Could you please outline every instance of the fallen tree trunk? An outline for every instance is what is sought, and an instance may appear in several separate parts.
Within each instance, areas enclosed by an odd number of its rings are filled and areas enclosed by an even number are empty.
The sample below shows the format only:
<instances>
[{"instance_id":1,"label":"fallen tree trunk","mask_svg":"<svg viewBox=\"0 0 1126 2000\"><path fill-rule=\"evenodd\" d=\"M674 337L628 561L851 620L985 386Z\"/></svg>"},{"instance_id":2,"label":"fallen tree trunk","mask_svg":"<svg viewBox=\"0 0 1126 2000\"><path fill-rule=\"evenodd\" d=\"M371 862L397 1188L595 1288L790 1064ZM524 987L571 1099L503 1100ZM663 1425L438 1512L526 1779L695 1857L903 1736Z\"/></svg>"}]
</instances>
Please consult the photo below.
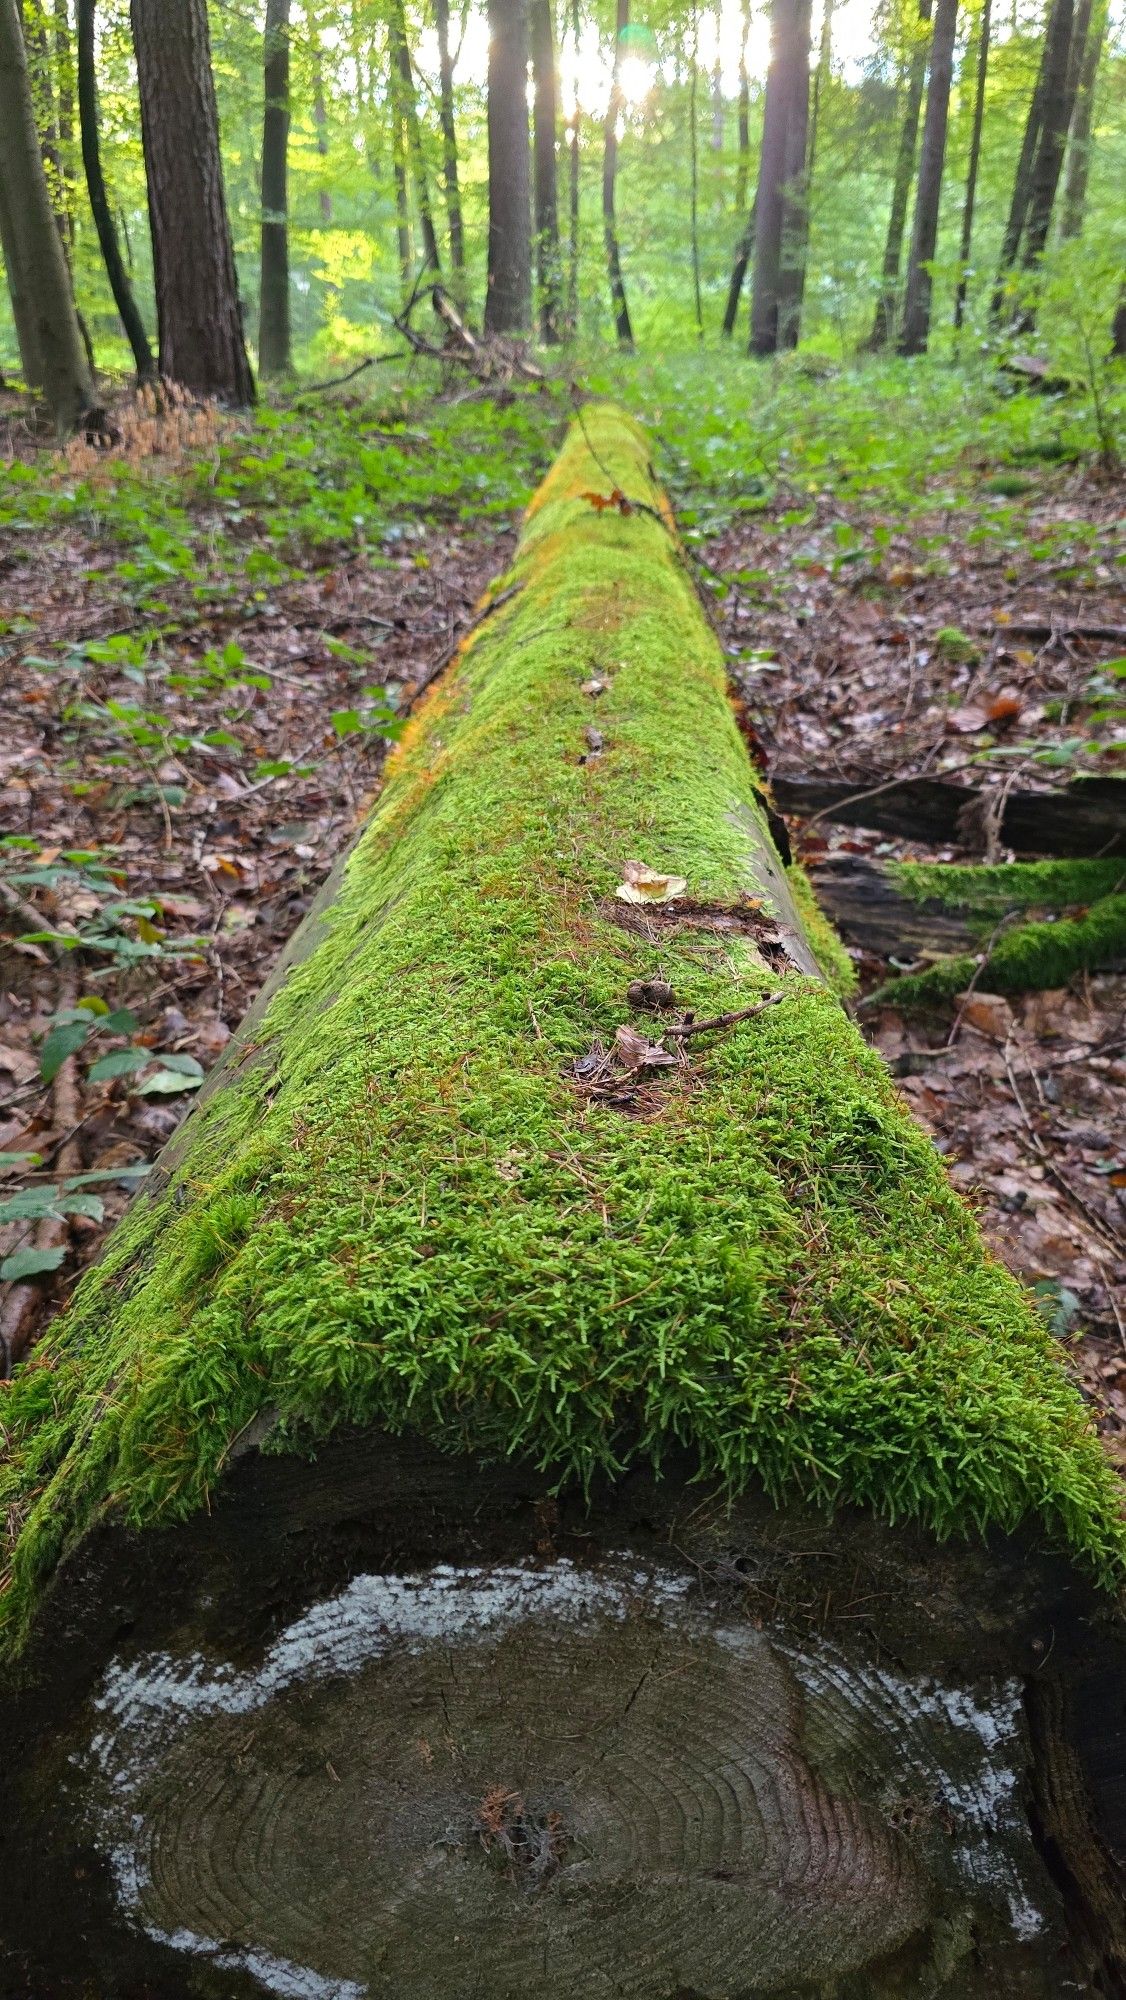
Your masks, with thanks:
<instances>
[{"instance_id":1,"label":"fallen tree trunk","mask_svg":"<svg viewBox=\"0 0 1126 2000\"><path fill-rule=\"evenodd\" d=\"M1017 1287L989 1258L934 1154L824 982L798 911L809 894L776 853L725 694L725 675L638 433L613 411L586 412L532 507L503 606L481 624L411 724L375 813L67 1315L4 1394L6 1754L0 1774L0 1991L412 2000L707 1996L1044 1996L1071 1978L1109 1994L1124 1974L1122 1801L1105 1777L1123 1753L1123 1633L1111 1591L1125 1571L1116 1486L1049 1336Z\"/></svg>"},{"instance_id":2,"label":"fallen tree trunk","mask_svg":"<svg viewBox=\"0 0 1126 2000\"><path fill-rule=\"evenodd\" d=\"M771 790L781 812L804 818L823 818L934 845L960 842L972 852L979 849L978 830L988 813L990 792L937 778L866 779L837 780L773 774ZM1081 777L1059 792L1010 792L1005 800L999 832L1000 842L1019 855L1100 856L1126 853L1126 786L1121 778Z\"/></svg>"},{"instance_id":3,"label":"fallen tree trunk","mask_svg":"<svg viewBox=\"0 0 1126 2000\"><path fill-rule=\"evenodd\" d=\"M982 866L947 864L879 863L851 856L820 863L810 871L816 897L846 942L886 959L906 960L987 949L1004 941L1000 967L1008 960L1016 991L1062 984L1078 970L1117 971L1126 961L1126 860L1117 859ZM1013 948L1020 933L1025 947L1019 955Z\"/></svg>"}]
</instances>

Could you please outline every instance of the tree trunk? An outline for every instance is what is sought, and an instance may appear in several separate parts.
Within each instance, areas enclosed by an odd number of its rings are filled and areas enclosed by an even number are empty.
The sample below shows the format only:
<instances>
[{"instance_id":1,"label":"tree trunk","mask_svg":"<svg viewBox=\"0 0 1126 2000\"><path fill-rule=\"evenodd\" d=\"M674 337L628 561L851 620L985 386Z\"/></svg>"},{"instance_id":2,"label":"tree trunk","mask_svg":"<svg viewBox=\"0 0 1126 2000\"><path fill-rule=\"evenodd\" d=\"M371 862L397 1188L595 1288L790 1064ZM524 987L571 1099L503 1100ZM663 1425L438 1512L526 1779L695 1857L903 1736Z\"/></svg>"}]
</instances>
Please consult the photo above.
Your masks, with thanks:
<instances>
[{"instance_id":1,"label":"tree trunk","mask_svg":"<svg viewBox=\"0 0 1126 2000\"><path fill-rule=\"evenodd\" d=\"M1067 13L1069 40L1072 0L1050 0L1043 47L1028 111L1003 240L992 306L993 317L999 316L1003 308L1006 277L1016 263L1024 234L1031 199L1034 168L1038 157L1044 110L1045 78L1058 60L1061 15Z\"/></svg>"},{"instance_id":2,"label":"tree trunk","mask_svg":"<svg viewBox=\"0 0 1126 2000\"><path fill-rule=\"evenodd\" d=\"M954 315L954 326L959 329L963 324L972 249L974 215L981 150L985 96L990 42L992 0L983 0L979 26L974 103L969 156L963 208L960 248L960 268Z\"/></svg>"},{"instance_id":3,"label":"tree trunk","mask_svg":"<svg viewBox=\"0 0 1126 2000\"><path fill-rule=\"evenodd\" d=\"M689 110L690 219L690 255L693 289L695 326L698 338L703 338L703 315L701 287L699 231L699 170L698 115L699 61L698 36L698 8L693 0L691 15Z\"/></svg>"},{"instance_id":4,"label":"tree trunk","mask_svg":"<svg viewBox=\"0 0 1126 2000\"><path fill-rule=\"evenodd\" d=\"M932 282L929 267L936 249L956 30L958 0L937 0L927 99L916 195L916 207L907 277L899 353L911 356L925 351L929 335Z\"/></svg>"},{"instance_id":5,"label":"tree trunk","mask_svg":"<svg viewBox=\"0 0 1126 2000\"><path fill-rule=\"evenodd\" d=\"M1069 77L1072 73L1073 22L1078 25L1071 0L1055 0L1042 68L1040 128L1031 172L1022 261L1027 269L1036 267L1045 248L1070 125L1072 101L1069 97ZM1090 0L1080 0L1080 13L1089 22ZM1075 65L1074 78L1077 84L1079 65Z\"/></svg>"},{"instance_id":6,"label":"tree trunk","mask_svg":"<svg viewBox=\"0 0 1126 2000\"><path fill-rule=\"evenodd\" d=\"M43 360L39 349L37 318L17 261L15 224L10 209L3 179L0 175L0 252L3 258L6 281L25 385L30 391L39 391L43 385Z\"/></svg>"},{"instance_id":7,"label":"tree trunk","mask_svg":"<svg viewBox=\"0 0 1126 2000\"><path fill-rule=\"evenodd\" d=\"M453 87L454 70L449 38L449 0L434 0L439 52L440 120L443 150L443 180L447 212L450 261L453 274L452 289L459 306L465 303L465 267L464 232L459 183L458 156Z\"/></svg>"},{"instance_id":8,"label":"tree trunk","mask_svg":"<svg viewBox=\"0 0 1126 2000\"><path fill-rule=\"evenodd\" d=\"M1120 292L1113 324L1111 353L1114 358L1121 359L1126 358L1126 287Z\"/></svg>"},{"instance_id":9,"label":"tree trunk","mask_svg":"<svg viewBox=\"0 0 1126 2000\"><path fill-rule=\"evenodd\" d=\"M554 345L559 341L562 309L562 278L557 189L558 104L555 41L550 0L530 0L531 53L534 82L533 125L534 209L540 332L545 344Z\"/></svg>"},{"instance_id":10,"label":"tree trunk","mask_svg":"<svg viewBox=\"0 0 1126 2000\"><path fill-rule=\"evenodd\" d=\"M428 177L417 105L415 82L407 35L403 0L391 0L389 23L392 59L399 77L410 159L415 183L420 226L425 256L425 268L437 272L441 270L441 261L431 202Z\"/></svg>"},{"instance_id":11,"label":"tree trunk","mask_svg":"<svg viewBox=\"0 0 1126 2000\"><path fill-rule=\"evenodd\" d=\"M160 372L196 394L243 406L254 401L255 387L245 346L231 235L224 190L205 0L183 0L171 10L160 0L130 0L140 99L159 332Z\"/></svg>"},{"instance_id":12,"label":"tree trunk","mask_svg":"<svg viewBox=\"0 0 1126 2000\"><path fill-rule=\"evenodd\" d=\"M574 339L579 331L579 278L581 199L581 165L580 146L581 124L580 83L577 71L580 28L579 0L572 0L571 27L576 56L575 95L573 113L570 123L568 191L569 223L567 288L567 322L569 338Z\"/></svg>"},{"instance_id":13,"label":"tree trunk","mask_svg":"<svg viewBox=\"0 0 1126 2000\"><path fill-rule=\"evenodd\" d=\"M524 0L489 0L488 132L489 202L488 269L484 322L486 333L525 333L530 329L532 288L531 265L530 176L527 88L527 42Z\"/></svg>"},{"instance_id":14,"label":"tree trunk","mask_svg":"<svg viewBox=\"0 0 1126 2000\"><path fill-rule=\"evenodd\" d=\"M120 248L101 164L94 33L96 0L76 0L77 60L77 88L83 164L90 207L114 301L133 355L138 380L151 379L157 370Z\"/></svg>"},{"instance_id":15,"label":"tree trunk","mask_svg":"<svg viewBox=\"0 0 1126 2000\"><path fill-rule=\"evenodd\" d=\"M620 80L622 36L629 24L630 0L616 0L615 38L611 87L604 124L602 195L604 239L611 299L618 343L626 349L633 347L633 335L622 270L616 215L616 189L618 146L618 123L624 111L624 100Z\"/></svg>"},{"instance_id":16,"label":"tree trunk","mask_svg":"<svg viewBox=\"0 0 1126 2000\"><path fill-rule=\"evenodd\" d=\"M618 413L588 408L532 508L510 585L413 721L360 846L328 887L127 1221L4 1403L5 1755L0 1764L1 1947L14 1992L326 1996L694 1999L987 2000L1121 1990L1124 1626L1114 1592L1126 1566L1115 1479L1035 1308L988 1255L934 1152L817 972L725 693L724 663L685 569L643 437ZM591 661L605 672L598 755L588 750ZM630 506L590 506L612 483Z\"/></svg>"},{"instance_id":17,"label":"tree trunk","mask_svg":"<svg viewBox=\"0 0 1126 2000\"><path fill-rule=\"evenodd\" d=\"M849 779L805 778L776 773L772 780L772 792L782 812L804 817L816 816L934 845L959 842L972 852L979 851L981 830L993 803L989 792L937 778L906 778L887 785L871 774ZM1073 856L1126 855L1126 780L1118 778L1080 778L1058 793L1009 791L997 831L1002 843L1020 856L1056 855ZM1122 632L1112 643L1126 642Z\"/></svg>"},{"instance_id":18,"label":"tree trunk","mask_svg":"<svg viewBox=\"0 0 1126 2000\"><path fill-rule=\"evenodd\" d=\"M264 39L264 114L263 119L259 363L263 377L287 374L292 366L290 322L288 232L288 148L290 117L290 0L267 0Z\"/></svg>"},{"instance_id":19,"label":"tree trunk","mask_svg":"<svg viewBox=\"0 0 1126 2000\"><path fill-rule=\"evenodd\" d=\"M798 0L790 100L787 119L785 177L778 301L778 346L787 349L796 348L799 339L808 234L809 176L808 148L810 84L811 0Z\"/></svg>"},{"instance_id":20,"label":"tree trunk","mask_svg":"<svg viewBox=\"0 0 1126 2000\"><path fill-rule=\"evenodd\" d=\"M755 259L752 298L750 351L763 357L775 353L779 343L779 295L781 280L790 112L795 99L795 75L800 19L806 0L771 0L771 58L766 83L763 126L755 210Z\"/></svg>"},{"instance_id":21,"label":"tree trunk","mask_svg":"<svg viewBox=\"0 0 1126 2000\"><path fill-rule=\"evenodd\" d=\"M324 89L323 65L320 40L320 29L316 22L308 17L312 43L313 83L313 113L315 140L318 154L322 162L327 160L329 148L327 127L328 121ZM318 202L322 223L329 224L333 218L332 197L323 182L318 191Z\"/></svg>"},{"instance_id":22,"label":"tree trunk","mask_svg":"<svg viewBox=\"0 0 1126 2000\"><path fill-rule=\"evenodd\" d=\"M1107 0L1101 0L1095 11L1083 49L1077 82L1067 162L1063 211L1060 226L1061 240L1069 240L1081 235L1091 152L1091 135L1095 94L1102 51L1105 42L1108 18Z\"/></svg>"},{"instance_id":23,"label":"tree trunk","mask_svg":"<svg viewBox=\"0 0 1126 2000\"><path fill-rule=\"evenodd\" d=\"M868 345L872 351L880 351L889 344L896 329L900 290L899 282L906 222L914 173L919 121L926 75L929 39L920 33L914 44L908 67L904 115L893 178L892 195L882 269L882 289L876 305L873 326ZM919 0L918 19L921 26L931 21L932 0Z\"/></svg>"},{"instance_id":24,"label":"tree trunk","mask_svg":"<svg viewBox=\"0 0 1126 2000\"><path fill-rule=\"evenodd\" d=\"M72 428L93 399L92 380L78 322L62 241L53 214L36 127L23 33L16 0L0 0L0 182L5 187L2 218L5 258L19 333L22 324L21 355L29 383L39 373L46 403L60 433Z\"/></svg>"},{"instance_id":25,"label":"tree trunk","mask_svg":"<svg viewBox=\"0 0 1126 2000\"><path fill-rule=\"evenodd\" d=\"M750 0L743 0L738 103L738 161L735 204L736 212L745 215L745 222L736 249L725 308L722 330L725 337L732 337L736 324L740 300L755 239L755 204L747 205L750 161L750 100L747 50L751 17Z\"/></svg>"},{"instance_id":26,"label":"tree trunk","mask_svg":"<svg viewBox=\"0 0 1126 2000\"><path fill-rule=\"evenodd\" d=\"M73 251L75 232L75 208L76 186L74 130L76 80L68 0L54 0L54 64L57 81L57 123L62 201L67 247Z\"/></svg>"},{"instance_id":27,"label":"tree trunk","mask_svg":"<svg viewBox=\"0 0 1126 2000\"><path fill-rule=\"evenodd\" d=\"M392 167L395 193L397 250L399 267L401 296L404 307L408 306L414 292L414 263L408 177L409 137L407 129L401 72L395 57L395 36L389 24L390 83L389 92L392 127Z\"/></svg>"}]
</instances>

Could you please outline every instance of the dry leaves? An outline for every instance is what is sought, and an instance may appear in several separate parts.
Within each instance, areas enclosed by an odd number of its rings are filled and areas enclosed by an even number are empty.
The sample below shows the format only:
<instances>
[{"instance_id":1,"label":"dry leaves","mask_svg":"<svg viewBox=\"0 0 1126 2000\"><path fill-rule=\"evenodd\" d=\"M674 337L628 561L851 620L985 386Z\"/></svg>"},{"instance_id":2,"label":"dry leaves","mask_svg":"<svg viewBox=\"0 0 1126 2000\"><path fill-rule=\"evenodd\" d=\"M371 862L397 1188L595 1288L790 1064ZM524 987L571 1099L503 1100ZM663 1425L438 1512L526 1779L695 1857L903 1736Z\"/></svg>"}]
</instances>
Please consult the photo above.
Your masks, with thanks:
<instances>
[{"instance_id":1,"label":"dry leaves","mask_svg":"<svg viewBox=\"0 0 1126 2000\"><path fill-rule=\"evenodd\" d=\"M673 901L683 896L688 888L686 878L667 874L652 869L639 861L627 861L623 867L623 882L616 887L615 895L620 900L633 905L658 904Z\"/></svg>"}]
</instances>

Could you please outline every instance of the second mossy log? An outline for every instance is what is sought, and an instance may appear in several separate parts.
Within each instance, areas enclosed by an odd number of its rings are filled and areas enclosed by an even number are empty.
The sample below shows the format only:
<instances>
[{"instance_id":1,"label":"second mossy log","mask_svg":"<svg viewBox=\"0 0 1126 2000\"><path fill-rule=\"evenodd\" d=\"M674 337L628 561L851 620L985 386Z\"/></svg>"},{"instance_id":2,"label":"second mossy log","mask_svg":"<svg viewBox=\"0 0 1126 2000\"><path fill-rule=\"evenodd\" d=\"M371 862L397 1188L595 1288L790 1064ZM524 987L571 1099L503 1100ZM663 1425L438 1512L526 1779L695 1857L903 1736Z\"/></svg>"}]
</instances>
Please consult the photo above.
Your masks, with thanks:
<instances>
[{"instance_id":1,"label":"second mossy log","mask_svg":"<svg viewBox=\"0 0 1126 2000\"><path fill-rule=\"evenodd\" d=\"M371 1996L732 1996L1053 1995L1060 1967L1092 1980L1126 1964L1113 1883L1126 1836L1097 1771L1121 1724L1123 1531L1114 1481L1054 1343L1023 1293L986 1252L969 1212L822 975L727 701L724 669L637 429L612 409L586 410L531 508L512 573L408 729L372 818L75 1302L4 1395L4 1682L13 1751L0 1774L0 1990L137 1994Z\"/></svg>"}]
</instances>

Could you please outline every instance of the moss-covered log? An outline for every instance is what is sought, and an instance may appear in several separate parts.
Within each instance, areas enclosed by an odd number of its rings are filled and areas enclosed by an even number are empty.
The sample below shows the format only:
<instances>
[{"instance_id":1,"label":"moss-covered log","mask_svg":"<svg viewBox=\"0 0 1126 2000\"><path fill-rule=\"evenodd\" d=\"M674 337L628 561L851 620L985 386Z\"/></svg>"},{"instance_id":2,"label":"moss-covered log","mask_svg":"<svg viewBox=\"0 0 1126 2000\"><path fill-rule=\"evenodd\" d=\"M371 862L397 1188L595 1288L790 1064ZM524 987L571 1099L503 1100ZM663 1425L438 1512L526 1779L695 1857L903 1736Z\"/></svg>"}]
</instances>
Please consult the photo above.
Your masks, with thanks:
<instances>
[{"instance_id":1,"label":"moss-covered log","mask_svg":"<svg viewBox=\"0 0 1126 2000\"><path fill-rule=\"evenodd\" d=\"M0 1773L0 1993L463 2000L463 1996L818 1997L1056 1995L1062 1977L1112 1993L1126 1963L1118 1879L1126 1827L1102 1772L1121 1752L1123 1534L1114 1482L1050 1338L1016 1285L987 1257L966 1209L821 975L840 951L778 855L726 697L723 667L637 431L612 410L587 411L533 504L514 566L472 639L410 725L372 819L72 1308L4 1395L6 1760Z\"/></svg>"}]
</instances>

